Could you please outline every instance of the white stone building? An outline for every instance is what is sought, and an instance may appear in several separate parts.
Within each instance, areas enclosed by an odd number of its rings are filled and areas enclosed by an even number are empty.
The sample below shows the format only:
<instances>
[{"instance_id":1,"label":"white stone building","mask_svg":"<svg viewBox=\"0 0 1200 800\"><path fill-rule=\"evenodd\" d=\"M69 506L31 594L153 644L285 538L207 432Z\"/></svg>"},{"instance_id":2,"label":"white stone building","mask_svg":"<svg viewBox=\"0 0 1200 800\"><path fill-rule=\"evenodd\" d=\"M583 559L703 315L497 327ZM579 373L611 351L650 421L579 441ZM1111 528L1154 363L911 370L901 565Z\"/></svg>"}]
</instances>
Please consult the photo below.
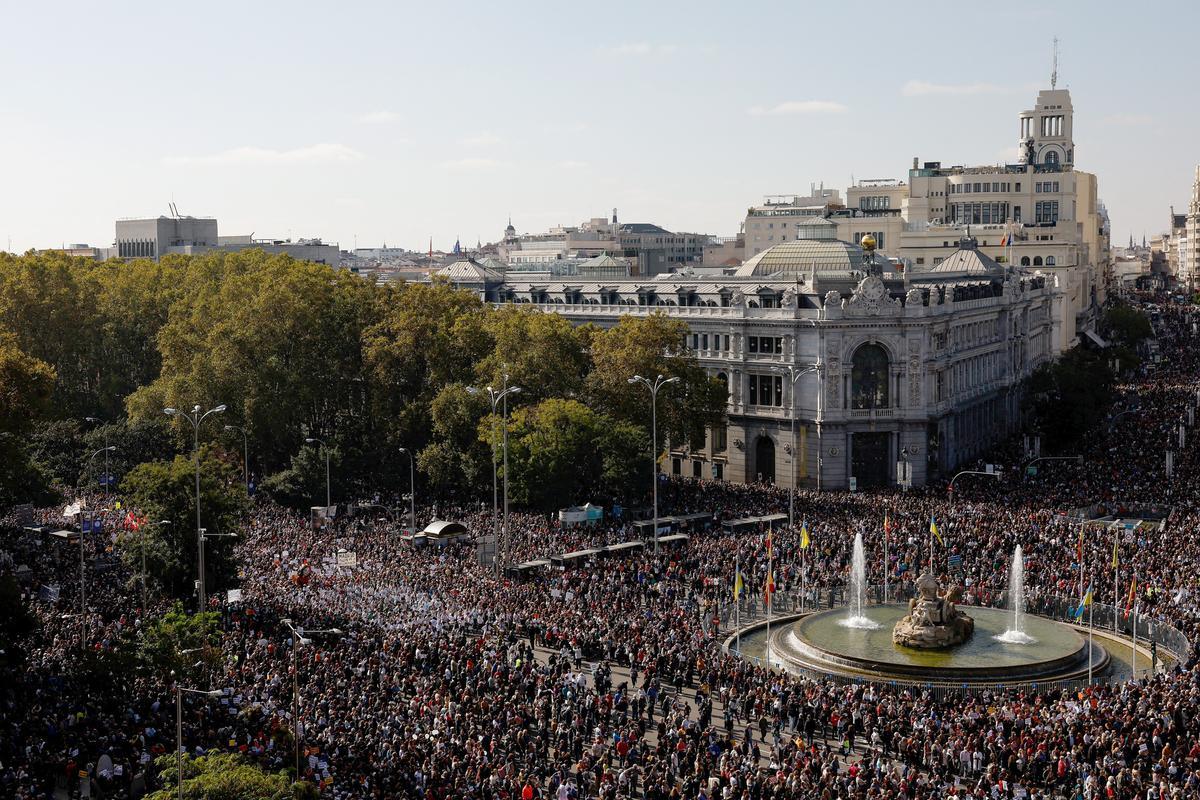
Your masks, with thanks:
<instances>
[{"instance_id":1,"label":"white stone building","mask_svg":"<svg viewBox=\"0 0 1200 800\"><path fill-rule=\"evenodd\" d=\"M761 480L789 485L794 469L796 485L830 488L865 487L895 483L899 461L909 465L916 486L977 456L1019 423L1018 383L1053 354L1051 310L1060 293L1046 276L1001 265L964 239L937 267L911 274L896 272L883 257L836 238L834 222L820 217L808 219L791 240L772 246L743 264L733 276L699 277L681 275L595 280L496 272L468 260L445 268L442 277L479 293L487 302L526 304L582 322L611 326L624 316L663 313L688 323L690 346L703 366L726 382L729 392L726 424L711 430L702 446L671 443L666 469L672 473L745 482ZM794 388L788 368L798 375Z\"/></svg>"}]
</instances>

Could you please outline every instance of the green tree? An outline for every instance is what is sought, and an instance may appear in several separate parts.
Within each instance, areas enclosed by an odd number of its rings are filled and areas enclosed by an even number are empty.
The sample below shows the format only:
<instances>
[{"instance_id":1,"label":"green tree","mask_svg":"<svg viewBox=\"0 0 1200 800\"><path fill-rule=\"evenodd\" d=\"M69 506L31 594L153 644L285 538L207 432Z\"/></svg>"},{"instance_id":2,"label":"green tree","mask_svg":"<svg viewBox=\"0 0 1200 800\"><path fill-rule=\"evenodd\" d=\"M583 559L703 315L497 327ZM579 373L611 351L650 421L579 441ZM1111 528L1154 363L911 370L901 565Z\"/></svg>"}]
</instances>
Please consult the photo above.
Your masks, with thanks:
<instances>
[{"instance_id":1,"label":"green tree","mask_svg":"<svg viewBox=\"0 0 1200 800\"><path fill-rule=\"evenodd\" d=\"M1093 352L1077 346L1063 354L1058 360L1041 366L1027 381L1026 404L1034 413L1036 427L1041 431L1047 448L1053 453L1077 442L1088 432L1102 421L1113 400L1112 384L1113 378L1104 354Z\"/></svg>"},{"instance_id":2,"label":"green tree","mask_svg":"<svg viewBox=\"0 0 1200 800\"><path fill-rule=\"evenodd\" d=\"M1143 340L1153 336L1153 328L1147 315L1139 309L1122 304L1112 306L1106 311L1103 319L1102 328L1110 338L1128 347L1135 348Z\"/></svg>"},{"instance_id":3,"label":"green tree","mask_svg":"<svg viewBox=\"0 0 1200 800\"><path fill-rule=\"evenodd\" d=\"M534 406L527 406L514 412L509 428L509 467L511 474L510 498L521 504L549 511L568 505L598 489L602 467L602 458L598 445L601 428L601 416L576 400L548 399ZM499 428L489 416L480 425L482 437L494 442Z\"/></svg>"},{"instance_id":4,"label":"green tree","mask_svg":"<svg viewBox=\"0 0 1200 800\"><path fill-rule=\"evenodd\" d=\"M16 503L31 501L45 501L50 497L48 475L31 459L28 435L35 419L49 404L55 381L55 371L44 362L25 353L18 345L16 337L0 333L0 508L7 508Z\"/></svg>"},{"instance_id":5,"label":"green tree","mask_svg":"<svg viewBox=\"0 0 1200 800\"><path fill-rule=\"evenodd\" d=\"M509 384L522 387L519 404L528 404L552 397L578 397L590 364L585 347L588 341L586 333L562 316L526 307L506 305L486 315L486 330L493 342L492 351L476 363L475 370L479 386L491 385L498 389L504 384L504 374L509 374Z\"/></svg>"},{"instance_id":6,"label":"green tree","mask_svg":"<svg viewBox=\"0 0 1200 800\"><path fill-rule=\"evenodd\" d=\"M659 392L658 403L659 442L700 443L704 441L706 428L720 422L724 416L728 392L721 381L709 376L685 344L688 328L682 321L670 319L661 313L645 317L623 316L618 324L592 336L591 349L593 368L586 381L587 394L592 407L617 419L650 429L650 395L644 386L630 384L629 379L637 374L653 380L660 374L667 378L675 377L680 380Z\"/></svg>"},{"instance_id":7,"label":"green tree","mask_svg":"<svg viewBox=\"0 0 1200 800\"><path fill-rule=\"evenodd\" d=\"M25 659L25 638L35 629L35 621L16 581L11 575L0 575L0 668L19 666Z\"/></svg>"},{"instance_id":8,"label":"green tree","mask_svg":"<svg viewBox=\"0 0 1200 800\"><path fill-rule=\"evenodd\" d=\"M306 781L294 782L287 771L271 773L252 763L239 754L212 752L200 757L182 756L183 797L189 800L315 800L319 795L315 787ZM163 788L147 796L147 800L174 800L177 796L177 760L175 754L159 756L155 762Z\"/></svg>"},{"instance_id":9,"label":"green tree","mask_svg":"<svg viewBox=\"0 0 1200 800\"><path fill-rule=\"evenodd\" d=\"M645 490L649 473L648 441L642 429L596 412L577 400L552 398L514 411L509 428L509 468L511 475L510 497L520 504L549 511L588 501L640 496ZM479 423L479 438L499 449L501 433L498 421L489 415Z\"/></svg>"},{"instance_id":10,"label":"green tree","mask_svg":"<svg viewBox=\"0 0 1200 800\"><path fill-rule=\"evenodd\" d=\"M93 412L96 405L95 382L97 365L96 350L96 313L93 300L84 287L87 273L95 262L53 254L28 254L20 257L0 255L0 329L15 337L13 345L31 358L48 365L51 370L56 411L62 415L80 417Z\"/></svg>"},{"instance_id":11,"label":"green tree","mask_svg":"<svg viewBox=\"0 0 1200 800\"><path fill-rule=\"evenodd\" d=\"M369 452L375 440L370 427L370 387L365 378L362 353L363 331L374 323L376 287L346 271L253 250L232 254L206 254L181 264L183 290L157 337L162 364L158 378L131 394L126 404L133 419L161 418L163 406L228 406L223 420L246 428L251 453L264 474L286 468L306 436L319 436L344 453ZM214 420L201 433L201 439L221 437L222 420ZM181 424L177 428L180 443L193 437L191 428Z\"/></svg>"},{"instance_id":12,"label":"green tree","mask_svg":"<svg viewBox=\"0 0 1200 800\"><path fill-rule=\"evenodd\" d=\"M150 623L143 632L138 650L139 659L143 667L151 675L163 681L173 674L176 680L194 683L222 664L220 615L216 612L186 613L178 601L170 611Z\"/></svg>"},{"instance_id":13,"label":"green tree","mask_svg":"<svg viewBox=\"0 0 1200 800\"><path fill-rule=\"evenodd\" d=\"M191 597L197 559L195 475L194 460L179 455L171 461L149 462L139 465L126 474L120 485L133 507L140 510L148 521L165 520L170 524L153 526L147 536L155 552L164 554L165 563L150 563L157 572L150 573L174 597ZM201 477L201 524L210 533L234 533L247 503L239 465L231 458L222 456L215 450L202 445L200 455ZM234 565L228 538L215 538L205 544L206 588L220 588L233 575ZM122 558L140 563L140 537L124 537L118 540L122 547Z\"/></svg>"}]
</instances>

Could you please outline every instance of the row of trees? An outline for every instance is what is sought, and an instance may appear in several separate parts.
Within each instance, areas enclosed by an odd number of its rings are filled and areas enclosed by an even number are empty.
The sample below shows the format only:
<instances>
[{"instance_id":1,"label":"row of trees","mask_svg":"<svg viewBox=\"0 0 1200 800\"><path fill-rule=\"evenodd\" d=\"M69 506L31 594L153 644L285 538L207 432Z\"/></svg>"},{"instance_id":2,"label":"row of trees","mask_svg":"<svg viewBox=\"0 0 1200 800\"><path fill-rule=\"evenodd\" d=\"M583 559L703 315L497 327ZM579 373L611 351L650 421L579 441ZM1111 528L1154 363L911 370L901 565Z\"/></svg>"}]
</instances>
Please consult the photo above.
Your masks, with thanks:
<instances>
[{"instance_id":1,"label":"row of trees","mask_svg":"<svg viewBox=\"0 0 1200 800\"><path fill-rule=\"evenodd\" d=\"M190 449L192 430L164 417L162 408L227 405L228 411L206 421L201 437L219 463L240 465L244 430L257 483L282 501L303 506L324 495L324 453L304 439L321 439L331 456L335 500L407 489L408 465L399 448L417 453L418 478L424 490L446 500L486 496L499 428L485 392L469 392L468 387L519 385L523 392L508 396L511 493L519 502L547 509L580 499L642 496L649 472L649 395L627 380L634 374L680 378L659 400L659 439L699 442L724 413L726 388L706 374L684 345L686 328L666 317L626 318L610 329L573 325L558 315L512 306L493 309L473 294L443 283L376 285L331 267L250 251L101 264L54 254L0 255L0 447L8 447L2 500L25 499L46 484L96 483L103 466L94 460L88 475L79 470L88 453L112 444L111 471L142 495L152 495L142 463L160 461L158 476L165 485L174 454Z\"/></svg>"}]
</instances>

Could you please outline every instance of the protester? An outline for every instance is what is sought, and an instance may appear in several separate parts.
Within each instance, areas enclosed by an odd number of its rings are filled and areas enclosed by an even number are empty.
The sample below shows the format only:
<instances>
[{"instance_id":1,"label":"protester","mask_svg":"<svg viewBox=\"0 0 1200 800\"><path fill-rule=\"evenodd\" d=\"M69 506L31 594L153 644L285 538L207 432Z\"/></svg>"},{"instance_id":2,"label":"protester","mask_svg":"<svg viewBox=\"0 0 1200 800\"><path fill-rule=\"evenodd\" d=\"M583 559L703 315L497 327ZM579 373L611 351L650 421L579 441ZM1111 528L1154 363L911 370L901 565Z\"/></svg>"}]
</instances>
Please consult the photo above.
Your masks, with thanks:
<instances>
[{"instance_id":1,"label":"protester","mask_svg":"<svg viewBox=\"0 0 1200 800\"><path fill-rule=\"evenodd\" d=\"M765 531L736 535L723 531L720 521L787 511L789 495L774 487L676 479L660 489L662 513L713 512L715 526L694 531L686 548L643 551L521 581L496 577L470 544L417 548L399 539L389 517L372 509L317 530L307 518L260 501L237 547L243 599L210 598L223 617L223 669L209 677L225 696L185 701L184 746L190 753L233 749L274 771L294 765L294 708L298 706L303 746L301 773L331 798L858 798L1105 798L1157 800L1200 796L1200 684L1191 647L1165 670L1083 691L1012 689L970 695L800 677L770 670L722 649L734 622L734 564L744 575L738 615L760 608L767 567ZM1000 479L962 480L951 499L941 486L905 493L798 492L796 526L771 530L776 610L825 601L844 584L854 534L867 541L869 581L905 598L929 563L941 574L957 555L967 603L997 604L1007 587L1008 557L1018 543L1024 548L1030 611L1046 610L1079 592L1079 526L1069 511L1098 504L1117 516L1134 503L1174 507L1161 529L1089 529L1083 537L1084 580L1109 588L1114 549L1138 611L1196 641L1200 516L1200 474L1194 449L1177 449L1173 478L1163 474L1163 454L1200 385L1200 362L1184 309L1167 308L1157 337L1166 363L1142 367L1121 389L1123 407L1141 405L1084 444L1082 465L1060 461L1032 476L1021 474L1019 452L1000 450L991 458L1008 467ZM151 759L176 747L171 676L140 679L119 697L95 696L74 668L82 650L101 652L127 645L164 603L140 610L140 590L121 565L91 581L86 619L78 617L78 564L38 561L28 592L57 584L60 598L33 601L39 624L23 672L1 686L0 795L21 798L49 797L58 784L77 792L82 769L97 797L130 797ZM509 564L634 539L635 529L623 519L567 528L544 516L513 512L502 547ZM440 508L440 516L490 533L491 508ZM339 630L297 642L285 620L304 631ZM1126 582L1106 602L1131 603ZM355 566L337 566L337 550L354 553ZM929 543L931 518L945 543ZM113 769L95 774L103 755Z\"/></svg>"}]
</instances>

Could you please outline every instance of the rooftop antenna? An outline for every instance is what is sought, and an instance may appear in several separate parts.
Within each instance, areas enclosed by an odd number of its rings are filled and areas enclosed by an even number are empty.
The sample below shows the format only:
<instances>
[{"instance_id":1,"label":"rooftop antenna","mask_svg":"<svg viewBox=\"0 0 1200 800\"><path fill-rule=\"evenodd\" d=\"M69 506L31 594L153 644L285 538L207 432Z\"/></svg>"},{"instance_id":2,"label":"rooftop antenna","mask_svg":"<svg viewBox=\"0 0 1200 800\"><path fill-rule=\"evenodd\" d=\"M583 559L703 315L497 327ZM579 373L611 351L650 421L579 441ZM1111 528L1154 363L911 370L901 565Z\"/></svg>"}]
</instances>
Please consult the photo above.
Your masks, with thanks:
<instances>
[{"instance_id":1,"label":"rooftop antenna","mask_svg":"<svg viewBox=\"0 0 1200 800\"><path fill-rule=\"evenodd\" d=\"M1052 90L1056 88L1058 73L1059 41L1057 37L1053 37L1052 55L1052 62L1051 85Z\"/></svg>"}]
</instances>

